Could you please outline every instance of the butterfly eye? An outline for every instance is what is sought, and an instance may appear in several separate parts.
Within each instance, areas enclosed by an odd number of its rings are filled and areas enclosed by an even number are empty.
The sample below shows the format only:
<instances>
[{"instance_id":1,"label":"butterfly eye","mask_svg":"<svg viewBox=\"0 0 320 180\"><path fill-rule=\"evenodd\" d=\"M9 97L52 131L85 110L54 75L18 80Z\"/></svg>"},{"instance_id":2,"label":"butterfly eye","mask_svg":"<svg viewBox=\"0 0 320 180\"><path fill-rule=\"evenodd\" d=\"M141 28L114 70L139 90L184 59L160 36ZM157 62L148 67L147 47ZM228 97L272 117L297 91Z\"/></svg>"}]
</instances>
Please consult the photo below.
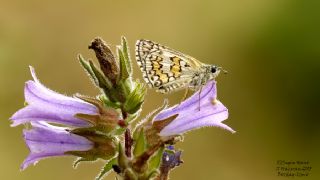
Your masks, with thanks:
<instances>
[{"instance_id":1,"label":"butterfly eye","mask_svg":"<svg viewBox=\"0 0 320 180\"><path fill-rule=\"evenodd\" d=\"M216 72L216 67L214 65L211 69L211 72L214 73Z\"/></svg>"}]
</instances>

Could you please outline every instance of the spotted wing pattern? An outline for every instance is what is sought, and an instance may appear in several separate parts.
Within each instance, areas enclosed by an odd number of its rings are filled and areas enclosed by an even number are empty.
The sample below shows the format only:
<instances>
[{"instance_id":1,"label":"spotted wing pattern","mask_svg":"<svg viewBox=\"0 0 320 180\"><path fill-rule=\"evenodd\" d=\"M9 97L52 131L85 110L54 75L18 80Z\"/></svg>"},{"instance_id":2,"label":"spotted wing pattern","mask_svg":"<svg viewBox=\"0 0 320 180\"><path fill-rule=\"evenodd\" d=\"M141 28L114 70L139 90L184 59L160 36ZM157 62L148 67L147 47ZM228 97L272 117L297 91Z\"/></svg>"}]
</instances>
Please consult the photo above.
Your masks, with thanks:
<instances>
[{"instance_id":1,"label":"spotted wing pattern","mask_svg":"<svg viewBox=\"0 0 320 180\"><path fill-rule=\"evenodd\" d=\"M160 92L165 93L188 86L189 83L191 82L194 75L199 69L201 66L203 64L190 56L184 54L154 42L147 40L138 40L136 44L136 59L139 66L143 74L143 78L150 87L155 88Z\"/></svg>"}]
</instances>

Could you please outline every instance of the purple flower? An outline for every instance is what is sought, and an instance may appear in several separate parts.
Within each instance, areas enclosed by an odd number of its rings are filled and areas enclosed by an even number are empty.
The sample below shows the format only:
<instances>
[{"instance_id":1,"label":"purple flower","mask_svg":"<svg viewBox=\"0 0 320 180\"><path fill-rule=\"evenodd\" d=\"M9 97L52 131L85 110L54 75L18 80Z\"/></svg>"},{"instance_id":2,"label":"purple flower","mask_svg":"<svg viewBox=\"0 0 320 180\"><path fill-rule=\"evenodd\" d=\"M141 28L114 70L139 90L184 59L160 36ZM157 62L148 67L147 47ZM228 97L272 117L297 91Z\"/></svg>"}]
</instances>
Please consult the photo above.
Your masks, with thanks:
<instances>
[{"instance_id":1,"label":"purple flower","mask_svg":"<svg viewBox=\"0 0 320 180\"><path fill-rule=\"evenodd\" d=\"M181 159L181 157L182 151L175 151L173 146L169 146L166 148L170 151L165 150L163 153L162 159L161 170L162 171L167 172L171 169L175 168L175 167L180 165L180 164L184 162Z\"/></svg>"},{"instance_id":2,"label":"purple flower","mask_svg":"<svg viewBox=\"0 0 320 180\"><path fill-rule=\"evenodd\" d=\"M68 132L66 128L54 126L49 124L45 122L31 122L33 128L29 130L24 130L24 138L27 145L30 151L29 155L21 165L21 170L23 170L31 164L35 164L40 160L44 158L56 156L63 156L65 152L72 151L85 151L89 150L94 147L92 142L85 138Z\"/></svg>"},{"instance_id":3,"label":"purple flower","mask_svg":"<svg viewBox=\"0 0 320 180\"><path fill-rule=\"evenodd\" d=\"M221 122L228 118L228 110L221 102L217 100L217 96L216 81L210 81L202 90L199 98L199 91L190 97L180 104L170 108L165 109L155 116L154 121L158 121L163 120L178 113L178 116L173 121L163 128L160 132L160 136L168 136L181 134L191 130L196 129L203 127L216 126L231 131L232 133L236 132L231 128ZM199 105L199 101L200 99L200 107Z\"/></svg>"},{"instance_id":4,"label":"purple flower","mask_svg":"<svg viewBox=\"0 0 320 180\"><path fill-rule=\"evenodd\" d=\"M183 162L181 159L181 157L182 151L176 151L173 146L169 146L168 145L167 150L166 149L163 153L160 169L160 178L158 179L168 179L168 178L170 171L176 167L180 166L181 162L182 164Z\"/></svg>"},{"instance_id":5,"label":"purple flower","mask_svg":"<svg viewBox=\"0 0 320 180\"><path fill-rule=\"evenodd\" d=\"M89 123L83 120L77 118L74 116L78 113L87 114L91 115L98 114L98 109L93 105L76 98L66 96L53 91L47 88L39 82L36 76L34 69L30 66L31 73L34 80L32 82L31 80L26 82L24 92L27 106L23 108L18 111L10 118L13 122L12 126L16 126L24 123L31 122L44 121L63 125L67 125L77 127L84 127L89 126Z\"/></svg>"}]
</instances>

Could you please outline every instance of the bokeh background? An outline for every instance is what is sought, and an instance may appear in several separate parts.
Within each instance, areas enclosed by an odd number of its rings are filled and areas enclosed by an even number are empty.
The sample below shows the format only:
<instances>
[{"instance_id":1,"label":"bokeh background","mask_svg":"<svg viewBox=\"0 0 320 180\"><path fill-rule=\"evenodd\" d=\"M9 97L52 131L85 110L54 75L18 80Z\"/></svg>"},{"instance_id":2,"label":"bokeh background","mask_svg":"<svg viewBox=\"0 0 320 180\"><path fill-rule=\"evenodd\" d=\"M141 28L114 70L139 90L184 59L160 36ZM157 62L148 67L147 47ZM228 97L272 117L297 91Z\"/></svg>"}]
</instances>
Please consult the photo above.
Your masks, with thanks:
<instances>
[{"instance_id":1,"label":"bokeh background","mask_svg":"<svg viewBox=\"0 0 320 180\"><path fill-rule=\"evenodd\" d=\"M230 118L224 122L238 132L233 134L218 128L207 128L187 133L184 143L179 143L178 148L184 149L183 158L185 163L171 174L171 179L230 180L261 180L288 179L277 176L276 167L277 160L286 160L291 161L302 160L309 161L313 169L309 177L296 179L320 180L319 116L320 88L320 3L316 0L228 0L224 1L212 0L195 1L181 0L168 0L154 1L146 0L124 1L99 0L91 1L82 0L74 1L57 0L53 1L33 0L24 1L12 0L1 0L0 5L0 140L0 179L29 180L40 180L75 179L80 180L93 179L98 172L103 163L82 163L76 171L72 167L73 158L69 157L44 160L20 173L19 167L24 158L29 154L21 136L23 127L10 128L9 117L24 104L23 89L25 81L31 79L27 65L33 65L42 82L47 86L59 92L71 95L77 92L93 96L98 93L84 73L76 59L77 54L81 53L87 58L95 58L93 52L87 49L90 42L95 36L102 36L113 48L120 43L120 35L127 36L133 59L135 40L142 38L153 40L195 57L203 62L217 64L228 70L229 75L221 75L217 78L219 98L230 110ZM149 89L142 116L162 104L164 97L168 97L171 104L178 102L184 92L179 92L165 96L158 94ZM135 77L141 79L141 73L134 63ZM105 179L115 179L112 175Z\"/></svg>"}]
</instances>

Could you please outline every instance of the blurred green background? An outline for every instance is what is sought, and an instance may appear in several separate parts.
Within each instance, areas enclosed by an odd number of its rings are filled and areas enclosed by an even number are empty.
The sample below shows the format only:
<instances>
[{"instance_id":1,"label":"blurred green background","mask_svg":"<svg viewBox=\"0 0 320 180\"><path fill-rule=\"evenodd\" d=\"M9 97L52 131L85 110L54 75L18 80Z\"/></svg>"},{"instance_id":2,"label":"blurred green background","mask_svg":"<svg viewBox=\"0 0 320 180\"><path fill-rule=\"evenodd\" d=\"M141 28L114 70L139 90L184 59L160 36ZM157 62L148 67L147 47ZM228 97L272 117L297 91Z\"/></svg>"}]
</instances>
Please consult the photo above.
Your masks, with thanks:
<instances>
[{"instance_id":1,"label":"blurred green background","mask_svg":"<svg viewBox=\"0 0 320 180\"><path fill-rule=\"evenodd\" d=\"M73 158L69 157L43 160L36 166L27 168L24 172L19 172L19 166L29 152L21 137L23 127L10 128L9 117L17 110L22 107L24 102L23 91L24 82L31 78L27 65L34 65L40 79L46 86L59 92L71 95L77 92L93 96L98 93L86 76L76 59L77 54L81 53L87 58L95 59L93 52L87 49L90 42L95 36L102 36L113 48L120 43L120 35L126 36L130 45L132 58L134 58L134 44L137 39L143 38L153 40L195 57L205 63L219 64L229 71L229 75L221 75L217 78L219 98L229 109L230 117L225 122L238 132L233 134L218 128L206 128L188 133L183 143L179 143L178 148L184 149L183 158L185 163L171 174L171 179L258 180L289 179L277 176L276 167L277 160L308 160L313 168L309 178L295 178L301 180L313 180L320 179L319 117L320 83L320 1L282 0L208 0L204 1L170 0L153 1L149 0L123 1L98 0L94 1L78 0L79 1L2 0L0 4L0 136L1 143L0 154L0 179L9 179L20 180L93 179L100 169L102 162L81 164L76 171L72 167ZM163 96L149 89L142 117L162 103L164 97L168 97L171 104L177 103L184 92ZM135 77L141 78L141 73L134 63ZM113 179L112 175L105 179Z\"/></svg>"}]
</instances>

